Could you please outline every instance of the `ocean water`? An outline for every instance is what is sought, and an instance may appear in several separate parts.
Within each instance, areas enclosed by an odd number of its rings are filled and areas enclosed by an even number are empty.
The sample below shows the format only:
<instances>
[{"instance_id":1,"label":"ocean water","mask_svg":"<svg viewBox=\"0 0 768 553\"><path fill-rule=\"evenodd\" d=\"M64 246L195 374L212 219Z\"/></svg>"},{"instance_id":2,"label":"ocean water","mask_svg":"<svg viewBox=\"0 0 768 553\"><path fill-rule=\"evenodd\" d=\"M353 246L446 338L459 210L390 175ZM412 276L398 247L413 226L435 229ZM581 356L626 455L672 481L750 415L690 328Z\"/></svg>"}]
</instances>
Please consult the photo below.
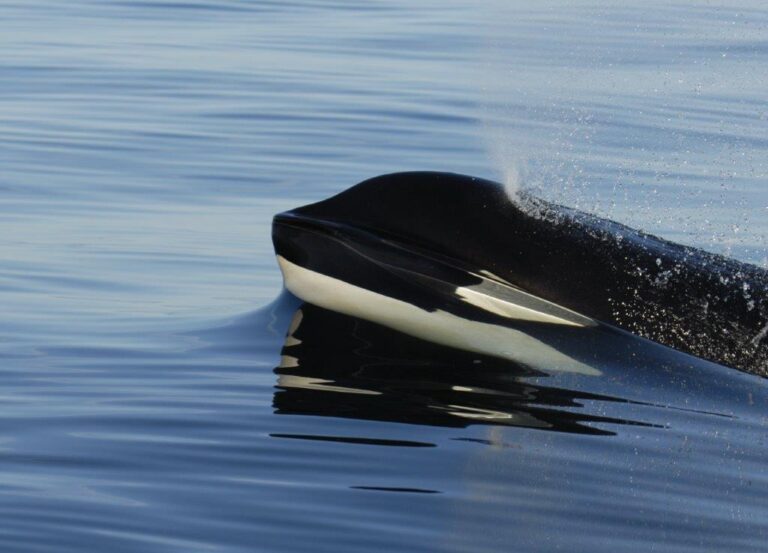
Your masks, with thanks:
<instances>
[{"instance_id":1,"label":"ocean water","mask_svg":"<svg viewBox=\"0 0 768 553\"><path fill-rule=\"evenodd\" d=\"M669 238L765 266L768 230L768 11L761 2L623 3L436 2L246 1L0 0L0 218L0 551L222 551L768 551L768 388L762 379L686 358L650 344L610 335L594 337L600 378L469 357L300 302L284 292L269 238L272 214L328 196L379 173L419 169L453 171L504 180L511 191L525 185L546 198L607 216Z\"/></svg>"}]
</instances>

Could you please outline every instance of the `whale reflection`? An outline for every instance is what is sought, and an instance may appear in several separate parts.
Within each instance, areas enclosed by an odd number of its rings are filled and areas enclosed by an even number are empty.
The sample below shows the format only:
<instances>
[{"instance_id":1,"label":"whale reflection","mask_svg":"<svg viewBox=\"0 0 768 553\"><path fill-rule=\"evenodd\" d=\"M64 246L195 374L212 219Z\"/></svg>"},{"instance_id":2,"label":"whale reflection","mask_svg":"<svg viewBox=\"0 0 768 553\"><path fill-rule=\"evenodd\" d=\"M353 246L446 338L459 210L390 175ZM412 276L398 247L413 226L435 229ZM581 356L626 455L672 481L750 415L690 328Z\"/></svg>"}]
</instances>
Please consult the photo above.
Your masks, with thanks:
<instances>
[{"instance_id":1,"label":"whale reflection","mask_svg":"<svg viewBox=\"0 0 768 553\"><path fill-rule=\"evenodd\" d=\"M610 425L651 425L643 422L603 416L585 411L584 405L587 401L628 403L626 399L572 390L544 383L549 373L516 362L432 343L371 322L305 303L295 311L282 348L280 365L274 369L277 381L273 404L276 414L323 416L450 427L464 427L474 424L504 425L562 432L611 436Z\"/></svg>"}]
</instances>

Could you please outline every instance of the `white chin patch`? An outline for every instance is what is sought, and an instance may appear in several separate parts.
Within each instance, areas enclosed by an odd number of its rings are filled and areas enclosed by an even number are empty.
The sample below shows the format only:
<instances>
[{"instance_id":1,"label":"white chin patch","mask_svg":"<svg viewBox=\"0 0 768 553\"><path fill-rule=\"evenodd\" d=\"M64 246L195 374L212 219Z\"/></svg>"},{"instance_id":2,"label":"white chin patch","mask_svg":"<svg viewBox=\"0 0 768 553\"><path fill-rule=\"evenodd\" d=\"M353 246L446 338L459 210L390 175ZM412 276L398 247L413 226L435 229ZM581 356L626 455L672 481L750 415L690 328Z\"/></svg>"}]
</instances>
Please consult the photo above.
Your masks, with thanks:
<instances>
[{"instance_id":1,"label":"white chin patch","mask_svg":"<svg viewBox=\"0 0 768 553\"><path fill-rule=\"evenodd\" d=\"M277 256L287 289L302 300L326 309L373 322L421 339L445 346L522 363L546 371L556 370L591 375L601 375L600 371L573 359L533 337L518 330L498 325L468 320L444 311L428 311L413 305L301 267L287 260L281 256ZM578 320L569 320L545 313L537 315L527 307L518 310L521 319L568 325L585 326ZM515 311L505 300L500 302L505 305L493 304L495 309L504 310L504 315L514 319ZM477 294L469 294L473 300L477 300Z\"/></svg>"},{"instance_id":2,"label":"white chin patch","mask_svg":"<svg viewBox=\"0 0 768 553\"><path fill-rule=\"evenodd\" d=\"M596 326L595 321L577 313L512 287L499 284L486 280L480 285L469 287L458 287L456 293L463 301L488 312L511 319L579 327L591 327Z\"/></svg>"}]
</instances>

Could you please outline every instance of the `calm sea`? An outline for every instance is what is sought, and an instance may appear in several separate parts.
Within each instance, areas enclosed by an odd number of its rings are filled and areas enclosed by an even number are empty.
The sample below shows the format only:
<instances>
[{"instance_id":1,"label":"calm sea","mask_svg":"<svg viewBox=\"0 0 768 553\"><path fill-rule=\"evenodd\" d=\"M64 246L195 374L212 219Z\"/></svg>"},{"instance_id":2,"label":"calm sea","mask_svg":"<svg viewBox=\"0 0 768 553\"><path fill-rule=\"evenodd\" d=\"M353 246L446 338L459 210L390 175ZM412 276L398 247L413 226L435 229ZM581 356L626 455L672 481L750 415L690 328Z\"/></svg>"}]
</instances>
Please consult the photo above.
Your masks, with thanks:
<instances>
[{"instance_id":1,"label":"calm sea","mask_svg":"<svg viewBox=\"0 0 768 553\"><path fill-rule=\"evenodd\" d=\"M283 293L269 238L272 214L324 197L379 173L421 169L461 172L486 177L686 243L765 265L768 248L768 10L763 2L547 2L267 0L0 0L0 470L0 551L218 552L561 551L768 551L768 388L763 381L713 366L696 371L672 354L622 343L601 355L603 378L542 374L503 364L487 367L299 302ZM361 355L358 340L366 340L374 353ZM292 320L295 338L284 339Z\"/></svg>"}]
</instances>

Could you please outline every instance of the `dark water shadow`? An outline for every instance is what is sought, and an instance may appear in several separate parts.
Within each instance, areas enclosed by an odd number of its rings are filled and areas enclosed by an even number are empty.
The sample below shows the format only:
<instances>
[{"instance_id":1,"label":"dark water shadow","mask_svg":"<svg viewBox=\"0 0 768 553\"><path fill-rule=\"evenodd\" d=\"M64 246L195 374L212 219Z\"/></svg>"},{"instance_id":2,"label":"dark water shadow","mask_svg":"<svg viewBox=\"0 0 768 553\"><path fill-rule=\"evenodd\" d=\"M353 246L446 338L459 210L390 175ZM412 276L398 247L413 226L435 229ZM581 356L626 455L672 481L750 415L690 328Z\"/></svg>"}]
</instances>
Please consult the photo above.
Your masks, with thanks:
<instances>
[{"instance_id":1,"label":"dark water shadow","mask_svg":"<svg viewBox=\"0 0 768 553\"><path fill-rule=\"evenodd\" d=\"M583 410L586 401L629 403L624 398L578 391L540 383L548 377L547 372L509 361L427 342L370 322L326 310L310 304L303 304L295 312L283 346L281 363L275 370L277 381L273 404L276 414L309 415L449 427L464 427L475 424L506 425L562 432L608 436L615 433L604 428L605 424L655 426L641 421L598 415Z\"/></svg>"}]
</instances>

